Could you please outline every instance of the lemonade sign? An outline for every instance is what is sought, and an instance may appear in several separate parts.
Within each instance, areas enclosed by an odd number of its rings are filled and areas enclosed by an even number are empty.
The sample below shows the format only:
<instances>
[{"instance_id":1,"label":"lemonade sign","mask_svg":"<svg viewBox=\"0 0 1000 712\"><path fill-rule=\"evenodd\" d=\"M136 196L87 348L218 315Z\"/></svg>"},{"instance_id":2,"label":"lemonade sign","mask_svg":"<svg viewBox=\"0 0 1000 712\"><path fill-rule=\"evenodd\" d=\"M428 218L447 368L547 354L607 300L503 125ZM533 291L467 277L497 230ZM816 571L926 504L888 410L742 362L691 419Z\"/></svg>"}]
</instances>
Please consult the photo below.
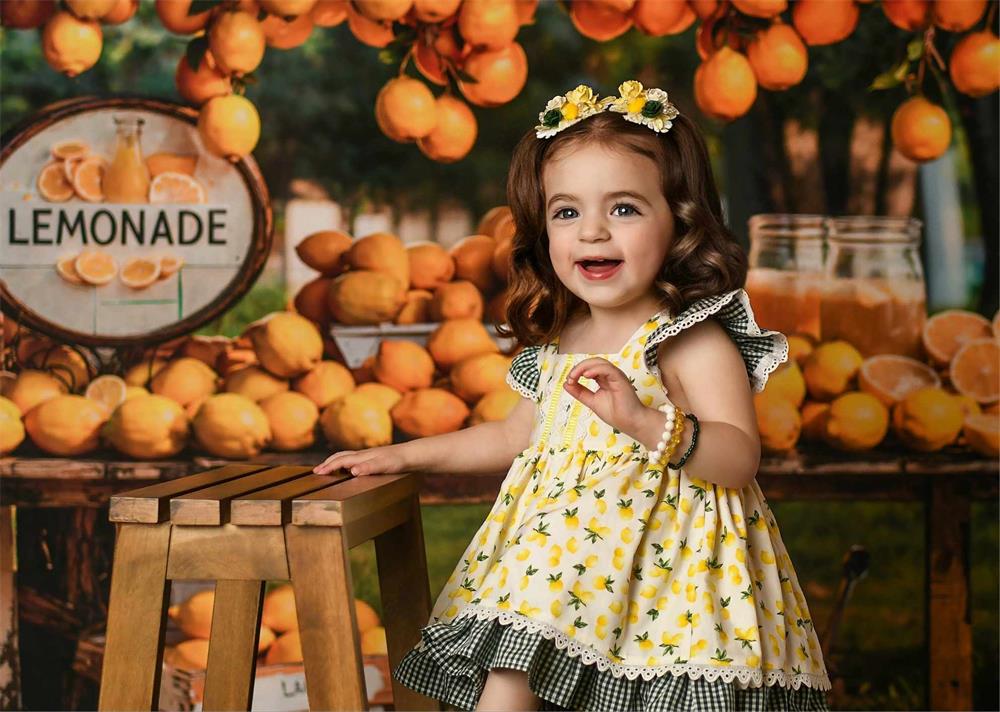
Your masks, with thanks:
<instances>
[{"instance_id":1,"label":"lemonade sign","mask_svg":"<svg viewBox=\"0 0 1000 712\"><path fill-rule=\"evenodd\" d=\"M196 113L180 106L140 99L65 102L42 112L29 126L4 139L0 165L0 304L5 312L37 329L83 344L117 345L167 339L189 332L218 315L248 289L263 266L271 243L271 216L266 189L251 158L233 163L205 151L196 128Z\"/></svg>"}]
</instances>

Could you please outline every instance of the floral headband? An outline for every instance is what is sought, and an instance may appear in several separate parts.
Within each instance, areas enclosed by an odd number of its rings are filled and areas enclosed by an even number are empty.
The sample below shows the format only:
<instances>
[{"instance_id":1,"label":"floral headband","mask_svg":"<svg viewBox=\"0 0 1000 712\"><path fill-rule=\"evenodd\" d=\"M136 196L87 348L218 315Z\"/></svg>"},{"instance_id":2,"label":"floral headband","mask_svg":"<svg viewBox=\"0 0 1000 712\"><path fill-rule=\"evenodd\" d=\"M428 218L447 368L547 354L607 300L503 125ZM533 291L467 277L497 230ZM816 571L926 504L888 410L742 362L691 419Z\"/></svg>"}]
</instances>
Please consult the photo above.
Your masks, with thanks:
<instances>
[{"instance_id":1,"label":"floral headband","mask_svg":"<svg viewBox=\"0 0 1000 712\"><path fill-rule=\"evenodd\" d=\"M659 133L664 133L672 127L672 119L679 115L679 111L669 102L667 93L659 88L645 89L639 81L629 80L618 86L619 96L599 98L590 87L582 84L566 94L553 97L539 115L539 125L535 126L537 138L549 138L579 121L607 110L621 113L626 120L646 126Z\"/></svg>"}]
</instances>

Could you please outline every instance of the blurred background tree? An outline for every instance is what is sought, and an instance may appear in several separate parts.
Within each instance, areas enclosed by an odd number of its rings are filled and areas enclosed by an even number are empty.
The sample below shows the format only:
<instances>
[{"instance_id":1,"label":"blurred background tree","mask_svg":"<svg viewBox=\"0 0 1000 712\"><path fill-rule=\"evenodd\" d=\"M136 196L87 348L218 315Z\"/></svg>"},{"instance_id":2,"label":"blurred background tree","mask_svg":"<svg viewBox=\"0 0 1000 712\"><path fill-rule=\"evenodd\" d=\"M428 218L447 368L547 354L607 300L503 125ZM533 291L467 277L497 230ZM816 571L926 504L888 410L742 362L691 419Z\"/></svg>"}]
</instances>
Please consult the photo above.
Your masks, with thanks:
<instances>
[{"instance_id":1,"label":"blurred background tree","mask_svg":"<svg viewBox=\"0 0 1000 712\"><path fill-rule=\"evenodd\" d=\"M809 70L801 84L780 93L762 89L750 113L726 125L703 117L694 104L692 79L699 60L695 47L695 26L679 35L653 39L634 30L604 44L582 37L573 26L562 2L541 2L534 24L523 27L518 36L529 57L529 81L511 103L494 109L473 108L480 129L472 154L455 164L436 164L410 145L394 143L379 130L372 115L377 92L399 69L380 60L380 51L359 43L345 24L315 31L304 45L290 51L269 50L246 94L259 107L264 131L254 154L279 205L289 197L292 178L310 178L353 213L376 203L401 211L454 199L478 215L505 201L505 178L509 155L518 139L534 125L537 112L551 96L588 81L601 93L613 93L620 82L631 77L666 89L680 109L695 118L704 130L733 231L745 242L748 216L763 212L795 212L911 215L921 212L916 184L918 166L893 151L887 127L893 111L906 97L904 86L870 92L871 80L898 63L914 35L891 25L877 4L863 4L857 30L842 43L809 48ZM42 56L37 31L0 31L0 130L9 130L51 101L86 95L141 94L180 101L173 82L174 71L189 38L168 33L157 20L152 3L143 3L136 18L124 25L106 27L103 57L94 68L71 80L49 69ZM955 94L935 72L928 72L923 90L950 111L955 130L965 238L972 242L971 292L983 314L997 309L997 165L998 93L977 100ZM940 31L934 39L942 56L948 57L956 36ZM411 62L406 71L419 77Z\"/></svg>"}]
</instances>

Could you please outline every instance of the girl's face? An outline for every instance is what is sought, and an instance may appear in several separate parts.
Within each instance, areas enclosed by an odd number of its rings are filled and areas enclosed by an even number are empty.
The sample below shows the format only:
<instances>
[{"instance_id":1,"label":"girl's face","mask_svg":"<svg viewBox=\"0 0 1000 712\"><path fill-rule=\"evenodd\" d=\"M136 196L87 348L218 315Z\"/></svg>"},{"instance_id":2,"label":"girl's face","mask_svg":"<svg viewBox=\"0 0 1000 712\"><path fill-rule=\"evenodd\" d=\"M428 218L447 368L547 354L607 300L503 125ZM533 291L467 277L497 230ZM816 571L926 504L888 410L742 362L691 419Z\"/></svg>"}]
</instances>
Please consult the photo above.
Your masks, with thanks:
<instances>
[{"instance_id":1,"label":"girl's face","mask_svg":"<svg viewBox=\"0 0 1000 712\"><path fill-rule=\"evenodd\" d=\"M591 306L608 309L622 307L649 295L673 238L675 221L662 191L659 169L652 160L635 152L592 144L572 148L544 163L542 178L550 258L559 280L573 293Z\"/></svg>"}]
</instances>

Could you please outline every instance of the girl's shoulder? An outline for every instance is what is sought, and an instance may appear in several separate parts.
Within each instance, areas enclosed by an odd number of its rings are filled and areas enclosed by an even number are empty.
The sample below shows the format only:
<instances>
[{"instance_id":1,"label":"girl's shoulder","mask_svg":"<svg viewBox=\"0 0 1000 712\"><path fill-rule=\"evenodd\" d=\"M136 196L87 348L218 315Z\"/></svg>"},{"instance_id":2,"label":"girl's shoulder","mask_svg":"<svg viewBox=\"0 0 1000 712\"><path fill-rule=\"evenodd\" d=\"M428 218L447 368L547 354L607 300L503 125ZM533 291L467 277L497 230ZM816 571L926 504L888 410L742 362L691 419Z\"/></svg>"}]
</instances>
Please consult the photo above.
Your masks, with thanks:
<instances>
[{"instance_id":1,"label":"girl's shoulder","mask_svg":"<svg viewBox=\"0 0 1000 712\"><path fill-rule=\"evenodd\" d=\"M667 317L649 336L644 347L646 368L652 372L656 373L659 346L670 338L699 323L711 318L722 326L741 354L754 392L762 391L770 373L788 358L788 343L786 337L779 332L761 328L756 322L748 295L742 288L696 300L675 317Z\"/></svg>"}]
</instances>

